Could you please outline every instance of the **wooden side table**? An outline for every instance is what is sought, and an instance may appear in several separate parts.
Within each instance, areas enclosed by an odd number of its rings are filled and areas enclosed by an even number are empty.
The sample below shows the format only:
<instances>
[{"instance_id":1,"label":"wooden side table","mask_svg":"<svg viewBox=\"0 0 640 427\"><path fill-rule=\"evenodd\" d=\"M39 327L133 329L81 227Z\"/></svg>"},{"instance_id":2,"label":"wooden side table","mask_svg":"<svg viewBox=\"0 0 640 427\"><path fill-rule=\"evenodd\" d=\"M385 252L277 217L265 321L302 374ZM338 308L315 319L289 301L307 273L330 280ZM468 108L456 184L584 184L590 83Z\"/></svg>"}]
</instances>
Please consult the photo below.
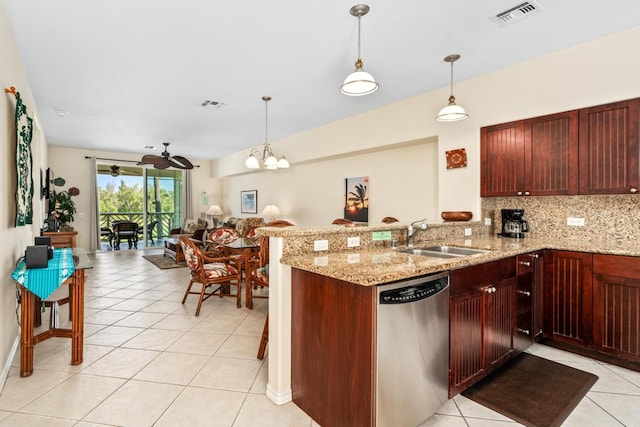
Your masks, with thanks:
<instances>
[{"instance_id":1,"label":"wooden side table","mask_svg":"<svg viewBox=\"0 0 640 427\"><path fill-rule=\"evenodd\" d=\"M58 248L65 247L76 248L76 237L78 233L77 231L72 231L68 232L62 231L52 232L42 232L42 236L47 236L51 238L51 246Z\"/></svg>"},{"instance_id":2,"label":"wooden side table","mask_svg":"<svg viewBox=\"0 0 640 427\"><path fill-rule=\"evenodd\" d=\"M185 260L181 245L179 239L171 238L164 238L164 256L168 256L175 260L176 263L180 262Z\"/></svg>"}]
</instances>

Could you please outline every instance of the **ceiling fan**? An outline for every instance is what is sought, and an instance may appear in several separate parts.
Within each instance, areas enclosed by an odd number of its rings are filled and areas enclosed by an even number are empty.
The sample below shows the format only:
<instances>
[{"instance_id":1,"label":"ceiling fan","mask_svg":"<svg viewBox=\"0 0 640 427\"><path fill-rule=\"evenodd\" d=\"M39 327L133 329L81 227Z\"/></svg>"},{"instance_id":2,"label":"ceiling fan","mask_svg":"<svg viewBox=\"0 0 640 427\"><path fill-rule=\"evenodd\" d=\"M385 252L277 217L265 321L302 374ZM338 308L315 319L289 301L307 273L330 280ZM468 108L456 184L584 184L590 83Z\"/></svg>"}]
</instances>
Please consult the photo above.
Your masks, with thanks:
<instances>
[{"instance_id":1,"label":"ceiling fan","mask_svg":"<svg viewBox=\"0 0 640 427\"><path fill-rule=\"evenodd\" d=\"M193 165L187 158L180 156L171 156L167 149L170 143L165 141L162 145L166 146L160 156L156 155L144 155L137 165L151 164L155 169L165 169L172 167L179 169L193 169Z\"/></svg>"},{"instance_id":2,"label":"ceiling fan","mask_svg":"<svg viewBox=\"0 0 640 427\"><path fill-rule=\"evenodd\" d=\"M122 167L115 164L111 165L103 164L99 164L97 170L99 174L111 175L113 177L117 177L122 175L131 176L142 176L141 168ZM134 170L132 169L140 170L138 171Z\"/></svg>"}]
</instances>

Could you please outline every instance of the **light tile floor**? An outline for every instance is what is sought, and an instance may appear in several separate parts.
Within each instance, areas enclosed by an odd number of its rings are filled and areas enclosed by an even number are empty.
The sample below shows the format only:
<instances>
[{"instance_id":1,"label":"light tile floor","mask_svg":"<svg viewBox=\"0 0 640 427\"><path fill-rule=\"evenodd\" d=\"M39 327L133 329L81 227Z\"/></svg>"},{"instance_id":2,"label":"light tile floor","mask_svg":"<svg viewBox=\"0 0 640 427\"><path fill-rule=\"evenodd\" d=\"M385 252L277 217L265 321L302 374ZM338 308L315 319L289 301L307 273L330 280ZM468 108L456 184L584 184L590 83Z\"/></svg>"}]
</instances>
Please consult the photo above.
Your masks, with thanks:
<instances>
[{"instance_id":1,"label":"light tile floor","mask_svg":"<svg viewBox=\"0 0 640 427\"><path fill-rule=\"evenodd\" d=\"M35 346L34 374L27 378L19 378L19 354L15 358L0 397L0 426L156 426L319 427L293 403L277 406L266 397L267 363L255 358L268 303L265 299L255 300L255 310L237 309L233 299L212 298L204 303L199 317L195 317L195 296L181 304L188 274L185 268L160 270L140 257L146 253L162 253L156 249L143 251L121 251L100 253L95 256L95 268L89 272L85 292L85 333L84 362L78 366L70 366L70 343L68 339L51 339ZM579 427L640 426L640 374L545 346L535 344L529 352L599 375L600 379L562 426ZM435 427L512 427L520 424L461 396L455 396L420 426ZM60 320L68 317L63 305Z\"/></svg>"}]
</instances>

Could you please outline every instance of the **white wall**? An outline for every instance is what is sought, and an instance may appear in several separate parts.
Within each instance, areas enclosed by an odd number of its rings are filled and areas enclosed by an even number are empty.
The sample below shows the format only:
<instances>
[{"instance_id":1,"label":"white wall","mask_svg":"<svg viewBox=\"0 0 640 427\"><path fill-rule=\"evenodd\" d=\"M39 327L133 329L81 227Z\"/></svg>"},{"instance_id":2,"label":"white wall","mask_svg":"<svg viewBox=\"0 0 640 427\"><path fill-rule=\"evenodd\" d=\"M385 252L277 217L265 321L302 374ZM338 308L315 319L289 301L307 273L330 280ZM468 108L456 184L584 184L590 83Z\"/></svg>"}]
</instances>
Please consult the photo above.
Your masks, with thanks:
<instances>
[{"instance_id":1,"label":"white wall","mask_svg":"<svg viewBox=\"0 0 640 427\"><path fill-rule=\"evenodd\" d=\"M310 204L305 187L298 182L283 180L282 175L297 178L295 170L303 168L306 181L331 185L344 177L344 170L334 169L338 157L408 141L437 138L438 196L435 211L470 210L477 219L480 213L480 130L483 126L616 101L640 96L640 55L629 54L631 46L640 46L640 26L632 29L567 49L466 81L454 82L454 93L459 104L464 106L471 117L461 122L439 123L433 119L448 98L449 87L437 90L271 143L276 153L284 152L292 165L291 171L248 173L243 165L249 149L212 161L212 172L214 177L225 177L223 187L232 191L225 194L226 203L236 206L235 195L239 189L276 188L280 196L291 208ZM406 180L401 188L415 188L424 173L422 167L407 171L404 165L411 160L398 154L385 168L368 170L376 200L386 201L398 196L374 191L373 182L381 182L381 175L387 173L404 174ZM333 216L334 192L327 192L323 197L314 199L313 216L302 210L296 218L300 224L326 223L326 219ZM446 170L445 151L465 147L468 157L468 168ZM417 218L426 210L411 191L404 191L402 218ZM356 155L350 159L356 166L362 163ZM455 67L465 67L463 58ZM311 169L316 163L324 166Z\"/></svg>"},{"instance_id":2,"label":"white wall","mask_svg":"<svg viewBox=\"0 0 640 427\"><path fill-rule=\"evenodd\" d=\"M66 181L64 189L74 186L80 188L80 195L74 198L77 212L71 224L78 233L76 246L89 248L90 218L89 214L90 200L90 190L88 186L91 174L95 174L91 167L91 161L84 156L93 156L101 158L129 160L139 160L142 156L129 153L121 153L81 149L56 146L49 146L49 165L57 176L63 177ZM193 201L191 207L195 217L200 215L199 196L202 192L206 192L210 197L212 204L219 203L221 190L218 180L210 178L209 162L193 160L194 164L200 166L192 169L192 187Z\"/></svg>"},{"instance_id":3,"label":"white wall","mask_svg":"<svg viewBox=\"0 0 640 427\"><path fill-rule=\"evenodd\" d=\"M36 122L34 126L32 141L34 190L33 206L34 210L34 225L15 227L15 198L17 182L16 173L16 143L15 112L16 100L13 95L4 93L4 88L15 87L27 108L28 116L36 118L37 110L26 75L11 32L4 9L0 3L0 83L2 99L0 103L0 236L0 268L1 272L0 301L0 368L2 372L0 381L4 382L10 362L9 358L12 347L17 343L18 331L15 291L11 277L17 259L22 256L27 245L32 244L34 235L39 235L40 218L44 218L44 204L37 195L40 188L40 169L46 169L47 153L46 141L43 131Z\"/></svg>"},{"instance_id":4,"label":"white wall","mask_svg":"<svg viewBox=\"0 0 640 427\"><path fill-rule=\"evenodd\" d=\"M417 220L426 217L435 221L439 215L437 211L438 182L437 169L437 142L433 139L423 139L380 151L348 155L337 159L329 159L306 164L299 164L293 168L274 171L262 171L258 173L239 176L234 179L224 179L225 216L251 216L240 212L240 191L245 190L258 190L258 216L267 204L276 204L283 215L280 219L288 219L297 225L329 225L334 218L343 218L345 178L369 176L369 223L376 223L386 216L393 216L403 221ZM410 212L417 212L412 217Z\"/></svg>"}]
</instances>

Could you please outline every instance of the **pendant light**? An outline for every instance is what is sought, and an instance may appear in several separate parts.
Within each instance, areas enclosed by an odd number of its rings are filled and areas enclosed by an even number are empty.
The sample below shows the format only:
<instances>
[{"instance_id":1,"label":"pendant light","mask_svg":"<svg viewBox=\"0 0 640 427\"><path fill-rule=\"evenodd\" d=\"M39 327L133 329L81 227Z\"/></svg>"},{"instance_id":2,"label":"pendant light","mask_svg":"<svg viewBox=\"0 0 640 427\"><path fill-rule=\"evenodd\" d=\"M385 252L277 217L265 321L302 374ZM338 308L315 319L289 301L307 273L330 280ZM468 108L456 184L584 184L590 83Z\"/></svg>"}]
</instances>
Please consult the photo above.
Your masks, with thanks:
<instances>
[{"instance_id":1,"label":"pendant light","mask_svg":"<svg viewBox=\"0 0 640 427\"><path fill-rule=\"evenodd\" d=\"M355 63L355 71L347 76L340 88L340 92L349 96L360 96L369 94L374 92L379 88L379 84L375 80L371 74L363 70L363 62L361 58L361 33L360 29L361 25L361 17L365 15L369 12L370 8L368 5L362 4L354 5L350 10L350 14L358 18L358 57Z\"/></svg>"},{"instance_id":2,"label":"pendant light","mask_svg":"<svg viewBox=\"0 0 640 427\"><path fill-rule=\"evenodd\" d=\"M453 63L459 59L460 59L460 55L456 54L452 54L444 58L444 61L451 64L450 94L448 105L441 109L436 119L437 121L446 122L451 122L466 119L468 115L462 106L456 105L453 93Z\"/></svg>"},{"instance_id":3,"label":"pendant light","mask_svg":"<svg viewBox=\"0 0 640 427\"><path fill-rule=\"evenodd\" d=\"M265 103L265 141L262 148L262 153L257 149L253 149L249 156L245 161L245 167L251 169L260 169L260 162L254 154L257 154L263 162L265 168L271 170L275 170L279 168L289 168L290 164L284 155L278 160L275 156L268 141L268 103L272 98L268 96L263 96L262 99Z\"/></svg>"}]
</instances>

